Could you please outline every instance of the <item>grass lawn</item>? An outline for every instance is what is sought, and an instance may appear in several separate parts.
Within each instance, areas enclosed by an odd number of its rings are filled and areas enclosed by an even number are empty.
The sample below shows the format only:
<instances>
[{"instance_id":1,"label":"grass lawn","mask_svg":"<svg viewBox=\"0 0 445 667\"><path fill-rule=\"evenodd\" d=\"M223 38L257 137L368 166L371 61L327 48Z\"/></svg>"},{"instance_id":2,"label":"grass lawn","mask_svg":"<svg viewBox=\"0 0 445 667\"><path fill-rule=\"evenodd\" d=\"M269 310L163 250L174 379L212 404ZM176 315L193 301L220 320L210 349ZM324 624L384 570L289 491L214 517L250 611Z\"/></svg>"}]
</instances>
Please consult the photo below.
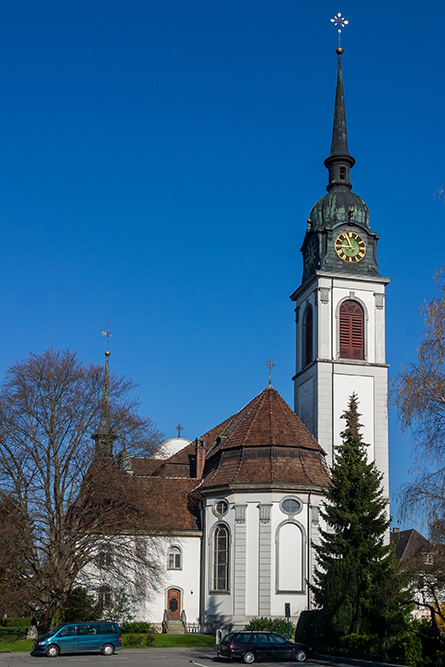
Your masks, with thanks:
<instances>
[{"instance_id":1,"label":"grass lawn","mask_svg":"<svg viewBox=\"0 0 445 667\"><path fill-rule=\"evenodd\" d=\"M154 642L153 647L158 648L198 646L207 647L216 647L215 636L213 635L186 634L182 635L162 634L157 634Z\"/></svg>"},{"instance_id":2,"label":"grass lawn","mask_svg":"<svg viewBox=\"0 0 445 667\"><path fill-rule=\"evenodd\" d=\"M179 635L157 634L153 646L157 648L182 647L196 646L211 647L215 647L215 637L212 635L207 635L191 634ZM14 640L4 638L0 638L0 651L29 652L32 650L33 640L20 639Z\"/></svg>"},{"instance_id":3,"label":"grass lawn","mask_svg":"<svg viewBox=\"0 0 445 667\"><path fill-rule=\"evenodd\" d=\"M34 643L34 640L19 639L13 640L6 638L0 638L0 651L28 652L30 652Z\"/></svg>"}]
</instances>

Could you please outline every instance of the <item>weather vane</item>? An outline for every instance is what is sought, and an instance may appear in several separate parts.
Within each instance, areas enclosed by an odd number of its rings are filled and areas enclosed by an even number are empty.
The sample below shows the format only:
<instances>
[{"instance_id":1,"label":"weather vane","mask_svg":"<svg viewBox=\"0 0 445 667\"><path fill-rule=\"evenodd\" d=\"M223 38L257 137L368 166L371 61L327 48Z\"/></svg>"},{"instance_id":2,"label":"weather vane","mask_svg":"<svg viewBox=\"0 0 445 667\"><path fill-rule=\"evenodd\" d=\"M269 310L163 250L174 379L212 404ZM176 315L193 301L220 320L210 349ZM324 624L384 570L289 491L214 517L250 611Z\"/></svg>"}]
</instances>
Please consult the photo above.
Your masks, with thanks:
<instances>
[{"instance_id":1,"label":"weather vane","mask_svg":"<svg viewBox=\"0 0 445 667\"><path fill-rule=\"evenodd\" d=\"M109 340L112 335L110 334L109 327L109 317L108 319L107 330L105 331L101 329L100 330L102 335L107 337L107 345L106 354L108 357L109 353Z\"/></svg>"},{"instance_id":2,"label":"weather vane","mask_svg":"<svg viewBox=\"0 0 445 667\"><path fill-rule=\"evenodd\" d=\"M337 28L337 29L339 36L339 50L341 47L340 41L342 29L347 25L348 25L349 21L344 18L340 12L337 15L330 19L330 20Z\"/></svg>"},{"instance_id":3,"label":"weather vane","mask_svg":"<svg viewBox=\"0 0 445 667\"><path fill-rule=\"evenodd\" d=\"M271 361L270 357L269 359L265 364L267 368L268 366L269 372L269 385L271 385L271 374L272 368L276 365Z\"/></svg>"}]
</instances>

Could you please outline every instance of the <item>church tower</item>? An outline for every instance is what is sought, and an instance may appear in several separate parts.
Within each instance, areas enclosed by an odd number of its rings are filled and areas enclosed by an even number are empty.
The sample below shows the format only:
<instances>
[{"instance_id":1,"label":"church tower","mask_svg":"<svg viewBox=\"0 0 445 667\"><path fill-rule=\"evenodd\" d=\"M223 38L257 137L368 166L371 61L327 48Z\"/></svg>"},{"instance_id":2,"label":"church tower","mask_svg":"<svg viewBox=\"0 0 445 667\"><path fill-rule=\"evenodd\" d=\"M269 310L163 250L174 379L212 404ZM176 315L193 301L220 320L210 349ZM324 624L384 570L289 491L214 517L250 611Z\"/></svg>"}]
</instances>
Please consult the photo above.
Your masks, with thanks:
<instances>
[{"instance_id":1,"label":"church tower","mask_svg":"<svg viewBox=\"0 0 445 667\"><path fill-rule=\"evenodd\" d=\"M301 284L291 297L296 307L296 373L294 377L295 411L328 454L328 463L332 463L333 447L341 442L340 433L345 426L340 417L347 406L349 396L354 392L358 395L364 441L369 445L369 455L384 475L383 492L388 495L388 428L387 405L387 365L385 361L385 287L390 280L380 276L376 255L378 235L370 229L368 207L362 198L353 192L349 173L355 162L348 149L341 57L344 49L338 47L338 65L331 150L324 163L329 172L327 192L312 208L301 250L303 257L303 275Z\"/></svg>"}]
</instances>

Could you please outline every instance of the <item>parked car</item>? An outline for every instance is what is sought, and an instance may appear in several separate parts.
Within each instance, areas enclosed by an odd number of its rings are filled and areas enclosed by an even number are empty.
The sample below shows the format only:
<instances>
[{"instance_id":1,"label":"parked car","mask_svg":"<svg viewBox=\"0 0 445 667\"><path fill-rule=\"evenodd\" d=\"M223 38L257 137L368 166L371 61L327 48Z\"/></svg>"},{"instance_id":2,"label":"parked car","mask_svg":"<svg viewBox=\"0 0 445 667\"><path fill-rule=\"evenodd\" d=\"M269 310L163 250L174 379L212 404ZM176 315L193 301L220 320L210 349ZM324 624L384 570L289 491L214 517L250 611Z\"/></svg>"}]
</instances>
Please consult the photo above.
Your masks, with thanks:
<instances>
[{"instance_id":1,"label":"parked car","mask_svg":"<svg viewBox=\"0 0 445 667\"><path fill-rule=\"evenodd\" d=\"M241 632L232 632L225 636L219 646L218 655L234 659L242 659L244 663L250 664L257 660L277 661L290 660L302 662L305 661L310 651L305 645L293 642L278 634L273 632L261 631L245 631Z\"/></svg>"},{"instance_id":2,"label":"parked car","mask_svg":"<svg viewBox=\"0 0 445 667\"><path fill-rule=\"evenodd\" d=\"M44 655L48 657L56 657L61 653L86 652L100 652L104 655L111 655L121 649L121 632L118 624L113 622L83 622L81 623L64 623L57 626L35 640L31 655Z\"/></svg>"}]
</instances>

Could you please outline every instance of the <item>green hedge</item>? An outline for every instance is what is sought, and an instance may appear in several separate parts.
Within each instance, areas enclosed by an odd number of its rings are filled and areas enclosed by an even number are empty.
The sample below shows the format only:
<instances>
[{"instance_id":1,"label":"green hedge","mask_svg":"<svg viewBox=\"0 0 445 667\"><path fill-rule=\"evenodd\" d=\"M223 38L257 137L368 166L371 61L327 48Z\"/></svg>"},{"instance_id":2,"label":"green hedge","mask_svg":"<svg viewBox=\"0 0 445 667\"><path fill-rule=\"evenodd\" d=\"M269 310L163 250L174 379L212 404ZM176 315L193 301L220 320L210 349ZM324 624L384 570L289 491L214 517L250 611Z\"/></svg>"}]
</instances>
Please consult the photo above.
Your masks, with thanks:
<instances>
[{"instance_id":1,"label":"green hedge","mask_svg":"<svg viewBox=\"0 0 445 667\"><path fill-rule=\"evenodd\" d=\"M9 627L0 627L0 639L9 639L22 637L26 637L27 629L28 626L13 626Z\"/></svg>"},{"instance_id":2,"label":"green hedge","mask_svg":"<svg viewBox=\"0 0 445 667\"><path fill-rule=\"evenodd\" d=\"M122 634L129 634L150 633L155 633L156 631L154 627L151 623L147 622L134 622L130 623L126 623L121 626L121 630Z\"/></svg>"},{"instance_id":3,"label":"green hedge","mask_svg":"<svg viewBox=\"0 0 445 667\"><path fill-rule=\"evenodd\" d=\"M341 653L353 657L359 658L369 656L385 656L385 651L378 635L367 635L352 634L341 637L340 642Z\"/></svg>"},{"instance_id":4,"label":"green hedge","mask_svg":"<svg viewBox=\"0 0 445 667\"><path fill-rule=\"evenodd\" d=\"M281 635L287 636L288 628L288 624L286 619L278 618L273 619L273 618L262 617L260 618L253 618L245 628L246 630L257 631L262 631L260 630L276 632ZM295 625L291 622L289 622L289 635L293 638L295 631Z\"/></svg>"},{"instance_id":5,"label":"green hedge","mask_svg":"<svg viewBox=\"0 0 445 667\"><path fill-rule=\"evenodd\" d=\"M0 625L4 627L13 627L28 628L32 623L32 619L30 618L8 617L1 619Z\"/></svg>"},{"instance_id":6,"label":"green hedge","mask_svg":"<svg viewBox=\"0 0 445 667\"><path fill-rule=\"evenodd\" d=\"M418 661L422 661L422 646L420 638L417 634L407 632L391 639L388 646L387 651L389 657L403 659L406 665L414 667L417 665Z\"/></svg>"},{"instance_id":7,"label":"green hedge","mask_svg":"<svg viewBox=\"0 0 445 667\"><path fill-rule=\"evenodd\" d=\"M422 660L422 647L420 639L417 634L407 632L392 638L383 645L381 639L376 635L364 635L352 634L343 636L340 640L341 654L354 658L377 658L385 660L389 662L396 661L414 667Z\"/></svg>"}]
</instances>

